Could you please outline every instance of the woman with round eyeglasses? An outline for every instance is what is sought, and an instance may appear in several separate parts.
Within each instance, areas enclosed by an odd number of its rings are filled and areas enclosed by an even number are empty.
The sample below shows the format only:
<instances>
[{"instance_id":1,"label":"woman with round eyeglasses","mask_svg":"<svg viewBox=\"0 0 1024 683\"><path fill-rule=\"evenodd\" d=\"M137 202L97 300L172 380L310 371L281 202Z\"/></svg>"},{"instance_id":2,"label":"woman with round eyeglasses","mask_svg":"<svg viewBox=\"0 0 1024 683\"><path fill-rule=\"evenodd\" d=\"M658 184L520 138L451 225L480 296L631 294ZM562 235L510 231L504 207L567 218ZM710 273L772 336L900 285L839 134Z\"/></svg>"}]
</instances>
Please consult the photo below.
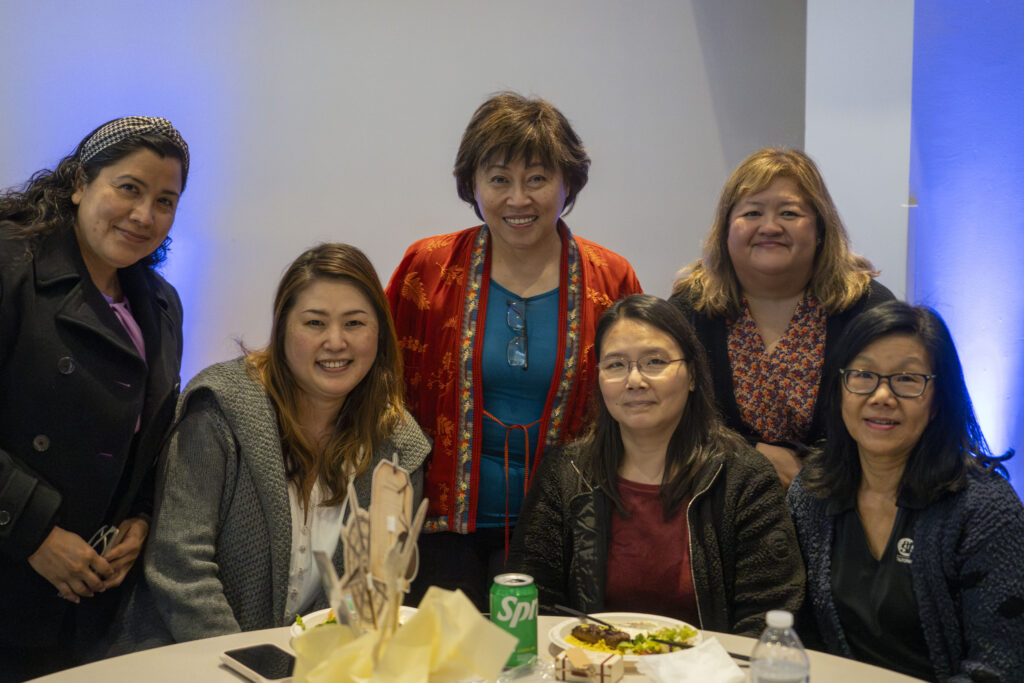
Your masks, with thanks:
<instances>
[{"instance_id":1,"label":"woman with round eyeglasses","mask_svg":"<svg viewBox=\"0 0 1024 683\"><path fill-rule=\"evenodd\" d=\"M657 614L682 619L701 628L750 635L762 632L765 612L772 609L798 610L804 597L804 570L780 483L771 465L722 422L715 407L703 348L683 314L669 302L649 295L633 295L614 304L602 317L596 333L599 374L595 395L596 421L585 436L546 459L528 495L511 546L509 568L534 576L542 605L566 604L582 611L625 611Z\"/></svg>"},{"instance_id":2,"label":"woman with round eyeglasses","mask_svg":"<svg viewBox=\"0 0 1024 683\"><path fill-rule=\"evenodd\" d=\"M405 363L406 394L409 408L435 443L427 470L425 495L431 500L425 532L420 538L420 570L409 599L415 603L430 585L461 589L485 611L490 580L503 563L510 530L516 523L522 499L546 451L576 436L581 428L586 396L596 370L592 348L593 332L600 314L618 298L641 290L632 268L621 256L573 234L561 217L571 209L587 181L590 159L566 117L548 102L507 92L492 96L477 109L465 131L456 158L454 173L459 195L485 223L462 231L423 239L410 246L387 287Z\"/></svg>"},{"instance_id":3,"label":"woman with round eyeglasses","mask_svg":"<svg viewBox=\"0 0 1024 683\"><path fill-rule=\"evenodd\" d=\"M826 393L827 446L811 456L787 494L808 572L808 599L827 650L927 680L1024 681L1024 505L999 471L998 458L993 458L976 420L954 344L942 319L930 309L892 301L859 315L850 324L836 351L841 369L831 379Z\"/></svg>"}]
</instances>

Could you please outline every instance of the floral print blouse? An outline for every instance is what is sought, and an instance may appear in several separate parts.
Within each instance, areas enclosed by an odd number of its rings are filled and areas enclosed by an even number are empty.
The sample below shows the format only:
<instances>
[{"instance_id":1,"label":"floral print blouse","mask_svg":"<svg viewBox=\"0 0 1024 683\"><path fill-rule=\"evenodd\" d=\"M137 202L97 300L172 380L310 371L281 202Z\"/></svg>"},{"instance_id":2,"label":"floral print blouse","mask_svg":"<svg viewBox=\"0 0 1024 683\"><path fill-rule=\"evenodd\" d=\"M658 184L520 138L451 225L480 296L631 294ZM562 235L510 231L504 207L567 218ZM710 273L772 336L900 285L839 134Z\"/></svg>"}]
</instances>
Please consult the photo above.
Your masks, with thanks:
<instances>
[{"instance_id":1,"label":"floral print blouse","mask_svg":"<svg viewBox=\"0 0 1024 683\"><path fill-rule=\"evenodd\" d=\"M826 329L826 311L813 297L805 297L799 302L788 327L774 348L768 352L744 298L742 316L728 323L728 354L732 373L734 394L742 419L756 431L764 442L803 441L811 427L824 360Z\"/></svg>"}]
</instances>

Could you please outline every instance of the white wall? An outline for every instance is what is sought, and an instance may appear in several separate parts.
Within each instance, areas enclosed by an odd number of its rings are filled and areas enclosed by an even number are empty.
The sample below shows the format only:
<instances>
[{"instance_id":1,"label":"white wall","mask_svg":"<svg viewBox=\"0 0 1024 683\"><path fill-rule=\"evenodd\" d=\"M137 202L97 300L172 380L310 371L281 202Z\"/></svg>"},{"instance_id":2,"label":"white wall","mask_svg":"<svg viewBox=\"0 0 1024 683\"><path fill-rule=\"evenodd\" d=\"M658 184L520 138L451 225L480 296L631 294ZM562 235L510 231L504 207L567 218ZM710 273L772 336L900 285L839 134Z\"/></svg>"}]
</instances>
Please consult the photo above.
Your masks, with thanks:
<instances>
[{"instance_id":1,"label":"white wall","mask_svg":"<svg viewBox=\"0 0 1024 683\"><path fill-rule=\"evenodd\" d=\"M474 109L493 91L509 88L549 99L569 117L593 158L591 177L567 223L577 232L627 256L648 291L665 296L677 268L697 257L722 183L736 163L762 145L802 145L804 117L804 0L711 0L523 0L509 4L474 0L293 2L214 0L172 3L145 0L72 3L50 0L21 3L0 0L0 121L0 186L21 182L39 168L52 165L95 125L118 115L144 113L168 116L192 145L193 169L172 234L175 240L164 274L178 287L186 307L185 380L206 365L237 354L236 338L258 347L267 340L273 291L282 269L305 247L322 240L348 241L366 250L385 282L408 244L416 238L475 225L473 210L457 199L450 171L461 133Z\"/></svg>"},{"instance_id":2,"label":"white wall","mask_svg":"<svg viewBox=\"0 0 1024 683\"><path fill-rule=\"evenodd\" d=\"M818 162L856 249L882 271L879 279L901 299L906 292L910 151L914 8L913 0L807 0L806 114L805 149Z\"/></svg>"}]
</instances>

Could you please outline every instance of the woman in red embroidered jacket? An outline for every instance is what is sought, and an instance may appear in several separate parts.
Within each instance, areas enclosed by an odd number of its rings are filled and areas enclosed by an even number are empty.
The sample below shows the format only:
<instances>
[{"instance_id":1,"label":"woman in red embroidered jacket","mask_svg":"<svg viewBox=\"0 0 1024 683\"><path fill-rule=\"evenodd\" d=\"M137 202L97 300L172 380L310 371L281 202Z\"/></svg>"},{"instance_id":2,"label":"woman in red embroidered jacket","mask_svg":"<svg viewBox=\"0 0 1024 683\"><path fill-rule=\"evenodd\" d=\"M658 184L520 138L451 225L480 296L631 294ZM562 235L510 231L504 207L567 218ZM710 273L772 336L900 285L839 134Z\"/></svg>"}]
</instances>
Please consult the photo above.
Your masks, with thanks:
<instances>
[{"instance_id":1,"label":"woman in red embroidered jacket","mask_svg":"<svg viewBox=\"0 0 1024 683\"><path fill-rule=\"evenodd\" d=\"M566 118L546 101L503 92L487 100L475 113L462 138L454 169L458 193L485 223L462 231L423 239L410 246L386 288L404 356L408 407L435 442L427 467L425 493L430 502L426 532L420 539L421 568L410 598L414 603L430 584L461 589L481 607L485 607L490 578L498 571L530 479L546 450L578 435L587 395L594 378L593 336L598 318L617 299L642 290L628 261L601 246L573 235L561 218L572 206L587 181L590 158Z\"/></svg>"}]
</instances>

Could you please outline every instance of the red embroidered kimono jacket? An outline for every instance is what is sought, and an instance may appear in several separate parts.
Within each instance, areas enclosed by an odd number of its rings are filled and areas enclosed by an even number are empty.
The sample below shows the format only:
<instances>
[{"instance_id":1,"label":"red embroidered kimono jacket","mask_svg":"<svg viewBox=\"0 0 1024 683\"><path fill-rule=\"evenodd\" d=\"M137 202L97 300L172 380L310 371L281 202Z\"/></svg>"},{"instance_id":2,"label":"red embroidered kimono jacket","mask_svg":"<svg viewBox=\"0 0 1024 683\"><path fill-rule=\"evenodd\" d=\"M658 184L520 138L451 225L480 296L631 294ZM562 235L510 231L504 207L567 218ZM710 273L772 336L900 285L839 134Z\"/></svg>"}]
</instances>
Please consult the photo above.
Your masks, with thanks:
<instances>
[{"instance_id":1,"label":"red embroidered kimono jacket","mask_svg":"<svg viewBox=\"0 0 1024 683\"><path fill-rule=\"evenodd\" d=\"M422 239L411 245L391 278L386 290L403 354L408 408L435 444L426 469L425 494L430 499L426 530L467 533L475 530L483 410L481 360L490 276L489 230L482 225L459 232ZM539 427L539 441L529 467L534 472L546 448L577 437L596 370L592 341L600 315L619 298L643 291L628 261L600 245L572 235L567 226L559 220L562 248L559 299L558 356Z\"/></svg>"}]
</instances>

